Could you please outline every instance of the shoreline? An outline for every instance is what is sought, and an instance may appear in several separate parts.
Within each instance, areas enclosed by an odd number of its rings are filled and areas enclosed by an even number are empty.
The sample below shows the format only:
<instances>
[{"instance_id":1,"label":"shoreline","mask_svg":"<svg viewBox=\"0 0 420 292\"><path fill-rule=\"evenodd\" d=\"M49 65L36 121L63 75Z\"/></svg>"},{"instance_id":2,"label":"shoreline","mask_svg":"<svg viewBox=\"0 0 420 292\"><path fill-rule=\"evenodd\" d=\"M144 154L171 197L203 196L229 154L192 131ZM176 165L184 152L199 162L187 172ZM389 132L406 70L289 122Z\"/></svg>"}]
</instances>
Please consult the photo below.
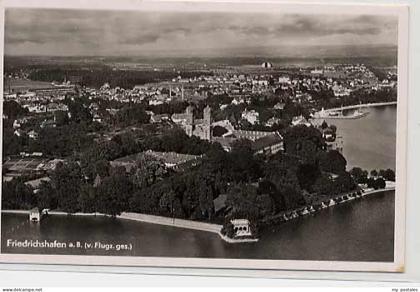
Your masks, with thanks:
<instances>
[{"instance_id":1,"label":"shoreline","mask_svg":"<svg viewBox=\"0 0 420 292\"><path fill-rule=\"evenodd\" d=\"M341 204L349 202L355 200L363 198L363 197L373 195L379 193L390 191L395 191L395 186L391 186L383 189L363 191L359 194L357 193L361 191L354 191L349 193L343 194L333 197L326 201L317 204L309 205L291 210L285 211L266 219L260 223L264 225L268 225L282 223L301 217L312 214L317 213L325 209Z\"/></svg>"},{"instance_id":2,"label":"shoreline","mask_svg":"<svg viewBox=\"0 0 420 292\"><path fill-rule=\"evenodd\" d=\"M115 216L115 218L133 221L187 229L203 231L218 234L222 240L228 243L234 243L257 242L259 238L242 238L240 239L230 238L221 233L222 225L183 219L137 213L129 212L124 212L119 215ZM389 191L395 191L395 187L393 186L383 189L364 191L360 195L356 195L357 191L350 193L337 196L330 199L328 204L322 203L322 207L316 209L313 205L309 205L292 210L287 211L276 215L261 222L264 225L272 224L276 222L280 223L289 221L301 217L319 212L324 209L332 207L336 205L352 201L366 196ZM60 211L48 211L48 215L65 216L92 216L111 217L113 216L101 213L85 213L79 212L71 214ZM29 214L29 210L1 210L1 214Z\"/></svg>"}]
</instances>

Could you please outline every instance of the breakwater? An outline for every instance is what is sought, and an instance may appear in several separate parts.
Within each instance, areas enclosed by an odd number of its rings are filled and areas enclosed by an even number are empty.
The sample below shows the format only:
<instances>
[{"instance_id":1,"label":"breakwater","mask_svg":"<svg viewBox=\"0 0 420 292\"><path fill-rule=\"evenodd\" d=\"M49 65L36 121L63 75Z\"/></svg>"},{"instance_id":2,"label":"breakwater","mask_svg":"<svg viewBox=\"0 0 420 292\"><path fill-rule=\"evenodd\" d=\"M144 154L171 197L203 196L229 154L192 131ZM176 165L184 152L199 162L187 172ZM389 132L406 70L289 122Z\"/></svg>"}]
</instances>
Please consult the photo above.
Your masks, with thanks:
<instances>
[{"instance_id":1,"label":"breakwater","mask_svg":"<svg viewBox=\"0 0 420 292\"><path fill-rule=\"evenodd\" d=\"M350 105L341 107L325 109L324 112L334 112L344 110L356 109L363 108L376 107L380 106L397 105L397 101L390 101L392 102L387 102L369 103L364 104Z\"/></svg>"}]
</instances>

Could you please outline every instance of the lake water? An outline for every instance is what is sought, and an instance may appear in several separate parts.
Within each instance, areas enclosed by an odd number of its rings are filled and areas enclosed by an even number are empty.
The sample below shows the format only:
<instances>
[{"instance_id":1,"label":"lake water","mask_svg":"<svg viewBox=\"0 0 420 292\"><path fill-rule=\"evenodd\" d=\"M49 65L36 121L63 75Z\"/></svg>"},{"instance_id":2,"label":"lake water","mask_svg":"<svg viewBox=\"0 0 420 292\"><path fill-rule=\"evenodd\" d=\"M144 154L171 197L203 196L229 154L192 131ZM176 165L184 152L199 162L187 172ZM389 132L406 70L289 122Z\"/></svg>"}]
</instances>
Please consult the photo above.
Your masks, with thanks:
<instances>
[{"instance_id":1,"label":"lake water","mask_svg":"<svg viewBox=\"0 0 420 292\"><path fill-rule=\"evenodd\" d=\"M218 235L205 232L102 217L84 217L52 216L47 218L40 224L28 222L26 215L2 214L2 253L37 253L107 255L187 257L264 259L315 260L367 261L393 261L394 235L394 191L389 191L326 209L316 214L262 230L260 239L257 243L229 244L220 239ZM371 108L369 115L357 120L333 120L344 137L344 153L350 165L358 165L365 168L395 168L395 119L396 111L395 107ZM8 240L37 240L57 241L69 244L71 242L131 245L131 250L109 251L100 248L77 249L14 248L6 245Z\"/></svg>"},{"instance_id":2,"label":"lake water","mask_svg":"<svg viewBox=\"0 0 420 292\"><path fill-rule=\"evenodd\" d=\"M344 147L343 154L348 163L348 168L358 166L364 169L370 170L374 168L379 169L383 169L390 168L395 170L396 145L396 105L389 105L391 106L374 107L366 109L370 113L366 116L359 119L348 119L344 120L334 119L327 120L327 122L337 126L337 134L343 136Z\"/></svg>"}]
</instances>

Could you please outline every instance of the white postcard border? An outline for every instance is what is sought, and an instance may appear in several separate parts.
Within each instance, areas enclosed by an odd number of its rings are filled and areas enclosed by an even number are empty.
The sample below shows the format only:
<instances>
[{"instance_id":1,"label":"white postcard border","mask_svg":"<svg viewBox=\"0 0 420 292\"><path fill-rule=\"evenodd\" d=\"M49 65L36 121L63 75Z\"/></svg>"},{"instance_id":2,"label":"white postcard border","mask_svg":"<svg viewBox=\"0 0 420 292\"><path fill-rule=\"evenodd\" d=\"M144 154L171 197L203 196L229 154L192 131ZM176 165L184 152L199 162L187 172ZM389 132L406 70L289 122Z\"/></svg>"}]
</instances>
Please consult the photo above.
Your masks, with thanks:
<instances>
[{"instance_id":1,"label":"white postcard border","mask_svg":"<svg viewBox=\"0 0 420 292\"><path fill-rule=\"evenodd\" d=\"M261 2L243 1L246 3L218 1L206 2L202 1L188 2L172 1L168 2L156 1L133 1L127 0L119 1L105 0L107 1L25 0L16 1L4 0L1 9L0 23L4 23L4 8L12 7L19 8L57 8L80 9L95 9L138 10L203 11L223 11L235 5L235 12L276 12L275 8L281 9L282 13L291 13L295 12L310 14L322 7L322 13L329 14L359 14L394 15L398 16L398 90L397 123L397 151L396 162L397 184L395 199L395 219L394 262L366 262L332 261L280 260L192 258L156 257L111 256L48 255L22 254L0 254L0 263L79 265L90 265L134 267L173 267L235 269L266 270L296 270L341 271L398 272L404 272L405 240L405 215L407 152L408 50L408 26L409 22L407 5L385 4L346 4L342 3L334 4L323 2L318 3L297 1L292 2L280 1ZM4 24L0 31L1 43L0 51L3 57L4 45ZM1 104L3 100L3 78L0 83ZM1 58L0 64L3 75L3 58ZM2 116L2 104L0 113Z\"/></svg>"}]
</instances>

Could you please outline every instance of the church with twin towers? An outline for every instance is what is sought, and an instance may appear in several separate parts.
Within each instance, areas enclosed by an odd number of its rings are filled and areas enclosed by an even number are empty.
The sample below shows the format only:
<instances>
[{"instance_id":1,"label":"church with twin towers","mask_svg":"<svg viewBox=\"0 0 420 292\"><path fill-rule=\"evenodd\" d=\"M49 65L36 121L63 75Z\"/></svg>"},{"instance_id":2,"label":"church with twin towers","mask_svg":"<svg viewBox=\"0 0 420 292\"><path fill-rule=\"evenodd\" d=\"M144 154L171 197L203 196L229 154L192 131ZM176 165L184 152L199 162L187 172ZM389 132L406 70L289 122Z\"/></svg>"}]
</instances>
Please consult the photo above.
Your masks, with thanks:
<instances>
[{"instance_id":1,"label":"church with twin towers","mask_svg":"<svg viewBox=\"0 0 420 292\"><path fill-rule=\"evenodd\" d=\"M203 140L210 141L212 137L211 128L212 121L211 112L211 108L207 105L203 111L203 119L195 119L193 114L194 108L193 106L188 106L185 113L185 131L188 136L196 136Z\"/></svg>"}]
</instances>

